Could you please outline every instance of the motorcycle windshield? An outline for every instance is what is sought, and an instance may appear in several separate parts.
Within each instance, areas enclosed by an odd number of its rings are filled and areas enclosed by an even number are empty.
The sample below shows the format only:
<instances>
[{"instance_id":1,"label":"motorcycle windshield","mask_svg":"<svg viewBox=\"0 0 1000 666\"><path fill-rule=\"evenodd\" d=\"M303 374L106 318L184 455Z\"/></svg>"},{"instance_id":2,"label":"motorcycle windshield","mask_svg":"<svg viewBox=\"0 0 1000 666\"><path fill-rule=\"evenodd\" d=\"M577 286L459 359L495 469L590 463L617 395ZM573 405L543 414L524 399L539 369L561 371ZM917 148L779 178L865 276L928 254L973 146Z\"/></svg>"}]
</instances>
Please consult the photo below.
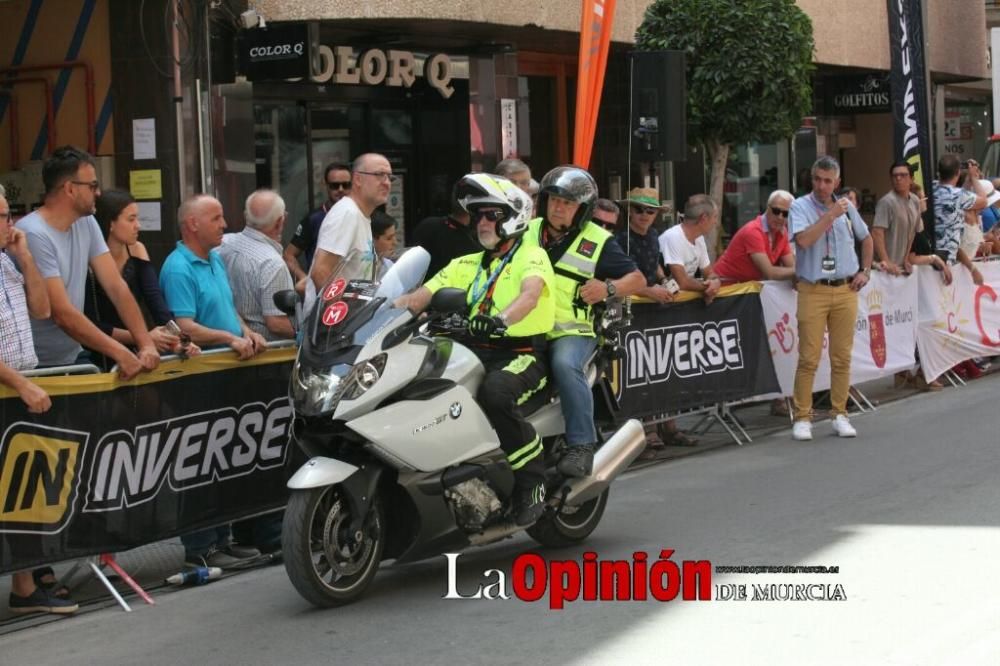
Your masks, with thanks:
<instances>
[{"instance_id":1,"label":"motorcycle windshield","mask_svg":"<svg viewBox=\"0 0 1000 666\"><path fill-rule=\"evenodd\" d=\"M341 260L322 288L318 290L314 304L305 319L303 345L313 354L324 356L347 348L364 344L403 311L393 306L394 299L420 286L429 263L429 254L421 248L411 248L378 280L371 278L371 262L364 253L353 251Z\"/></svg>"}]
</instances>

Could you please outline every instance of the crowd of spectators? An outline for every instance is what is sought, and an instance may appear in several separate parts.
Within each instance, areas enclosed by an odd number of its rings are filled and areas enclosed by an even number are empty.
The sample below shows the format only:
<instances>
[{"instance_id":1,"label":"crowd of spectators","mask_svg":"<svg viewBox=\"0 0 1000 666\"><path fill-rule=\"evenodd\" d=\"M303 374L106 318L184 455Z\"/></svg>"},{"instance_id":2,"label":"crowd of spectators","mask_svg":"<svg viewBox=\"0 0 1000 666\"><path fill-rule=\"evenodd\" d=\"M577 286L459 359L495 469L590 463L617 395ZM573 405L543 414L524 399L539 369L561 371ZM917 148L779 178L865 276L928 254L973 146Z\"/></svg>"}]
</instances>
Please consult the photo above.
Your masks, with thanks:
<instances>
[{"instance_id":1,"label":"crowd of spectators","mask_svg":"<svg viewBox=\"0 0 1000 666\"><path fill-rule=\"evenodd\" d=\"M36 368L92 363L127 380L156 368L162 354L198 355L202 349L230 347L241 361L263 353L267 342L295 337L293 325L273 303L274 293L294 288L311 300L343 259L357 250L375 277L387 271L397 250L396 221L382 210L395 178L386 156L367 152L350 165L330 163L324 173L328 199L301 221L287 247L281 243L288 216L281 194L263 188L252 193L245 202L243 231L228 234L222 204L209 194L185 199L176 214L180 239L157 273L141 237L137 203L126 190L101 190L93 158L76 148L58 148L43 167L44 204L14 225L6 199L0 197L0 321L0 381L16 391L31 412L42 413L52 406L48 394L19 373ZM609 247L621 254L620 280L631 270L645 282L628 292L667 307L679 291L694 292L709 306L727 283L767 280L790 281L798 291L799 362L795 380L793 437L811 439L813 377L826 336L831 362L833 428L840 437L857 436L846 415L857 291L867 283L872 266L893 276L908 275L916 265L931 265L949 285L955 263L962 263L979 285L983 278L971 259L1000 252L1000 215L992 206L1000 200L995 184L981 178L977 165L945 154L938 163L939 180L933 183L936 253L920 218L927 204L906 161L890 165L890 190L878 201L870 231L860 215L857 189L841 187L839 163L824 156L810 170L811 185L800 183L800 197L781 189L771 191L763 211L738 230L716 262L710 260L706 239L718 226L720 210L707 194L690 196L676 224L667 224L672 205L661 202L657 189L637 187L621 200L597 199L591 217L598 233L611 233ZM235 568L280 548L280 515L271 515L183 535L186 563ZM455 194L447 216L428 218L415 228L413 241L431 253L430 276L453 259L482 249L465 208ZM14 574L10 607L17 612L74 612L76 606L48 568ZM698 441L681 431L673 420L662 416L646 423L647 459L668 444L693 447ZM498 164L496 170L538 201L539 186L525 162L511 158ZM897 374L897 384L914 383L923 390L940 390L919 372ZM986 361L964 363L955 370L972 379L981 373ZM594 434L577 428L576 439L588 447ZM783 398L771 407L776 415L789 415Z\"/></svg>"}]
</instances>

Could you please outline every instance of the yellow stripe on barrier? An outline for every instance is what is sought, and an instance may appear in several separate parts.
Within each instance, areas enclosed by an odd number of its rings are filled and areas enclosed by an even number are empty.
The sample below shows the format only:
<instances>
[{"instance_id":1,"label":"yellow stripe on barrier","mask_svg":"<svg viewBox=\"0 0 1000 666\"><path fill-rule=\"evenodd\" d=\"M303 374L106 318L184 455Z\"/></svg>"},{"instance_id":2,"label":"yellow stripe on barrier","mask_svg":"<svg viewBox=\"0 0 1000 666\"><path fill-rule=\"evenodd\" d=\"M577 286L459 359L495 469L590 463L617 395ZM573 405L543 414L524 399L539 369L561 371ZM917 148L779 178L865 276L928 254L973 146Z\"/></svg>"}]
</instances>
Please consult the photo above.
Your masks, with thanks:
<instances>
[{"instance_id":1,"label":"yellow stripe on barrier","mask_svg":"<svg viewBox=\"0 0 1000 666\"><path fill-rule=\"evenodd\" d=\"M31 377L31 380L46 391L51 396L58 396L106 392L129 386L139 386L168 381L189 376L219 371L233 368L290 362L295 359L297 350L294 346L269 350L249 360L239 361L234 353L201 355L184 360L173 359L162 362L153 372L143 373L128 381L122 381L116 373L104 373L83 375ZM18 397L18 393L0 383L0 399Z\"/></svg>"},{"instance_id":2,"label":"yellow stripe on barrier","mask_svg":"<svg viewBox=\"0 0 1000 666\"><path fill-rule=\"evenodd\" d=\"M762 282L754 281L747 282L735 283L721 288L716 298L723 298L732 296L752 294L759 294L762 289ZM674 303L679 303L702 299L702 292L686 291L681 291L674 295ZM655 303L656 301L647 297L633 296L632 298L633 302L642 303Z\"/></svg>"}]
</instances>

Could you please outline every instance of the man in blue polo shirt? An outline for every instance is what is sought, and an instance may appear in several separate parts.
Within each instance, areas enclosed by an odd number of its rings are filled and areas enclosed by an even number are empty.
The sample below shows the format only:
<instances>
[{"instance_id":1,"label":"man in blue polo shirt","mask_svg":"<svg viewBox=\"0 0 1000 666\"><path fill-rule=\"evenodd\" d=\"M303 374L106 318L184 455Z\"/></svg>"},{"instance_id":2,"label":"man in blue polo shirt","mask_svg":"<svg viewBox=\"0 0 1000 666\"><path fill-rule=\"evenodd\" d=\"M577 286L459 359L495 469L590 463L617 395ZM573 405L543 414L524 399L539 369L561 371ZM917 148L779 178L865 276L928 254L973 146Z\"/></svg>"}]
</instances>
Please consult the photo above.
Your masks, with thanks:
<instances>
[{"instance_id":1,"label":"man in blue polo shirt","mask_svg":"<svg viewBox=\"0 0 1000 666\"><path fill-rule=\"evenodd\" d=\"M833 430L839 437L854 437L858 434L848 420L846 407L850 382L850 368L857 308L857 293L869 280L874 245L866 226L854 206L845 198L836 198L833 193L840 185L840 167L835 159L825 156L819 158L812 167L813 193L795 199L790 209L790 225L796 248L795 268L798 281L797 315L799 335L799 357L794 383L794 409L793 439L812 440L811 420L813 383L823 346L824 334L829 331L829 354L831 369L831 413ZM855 251L855 238L862 240L861 267Z\"/></svg>"},{"instance_id":2,"label":"man in blue polo shirt","mask_svg":"<svg viewBox=\"0 0 1000 666\"><path fill-rule=\"evenodd\" d=\"M160 273L160 285L169 308L175 314L178 325L196 343L203 347L227 345L235 351L241 360L249 359L264 350L266 343L262 336L250 329L238 315L224 264L217 252L212 250L221 244L226 224L221 203L212 196L198 195L183 202L178 213L181 238L175 250L166 258Z\"/></svg>"},{"instance_id":3,"label":"man in blue polo shirt","mask_svg":"<svg viewBox=\"0 0 1000 666\"><path fill-rule=\"evenodd\" d=\"M266 343L262 336L248 328L237 312L223 261L214 249L221 244L226 224L220 202L209 195L197 195L186 200L179 208L178 216L181 239L172 253L166 258L160 273L160 286L168 306L173 313L180 328L202 347L229 345L242 361L251 358L265 350ZM185 564L192 566L217 566L221 568L238 567L260 555L258 549L232 545L231 529L228 524L182 535L181 539L185 549Z\"/></svg>"}]
</instances>

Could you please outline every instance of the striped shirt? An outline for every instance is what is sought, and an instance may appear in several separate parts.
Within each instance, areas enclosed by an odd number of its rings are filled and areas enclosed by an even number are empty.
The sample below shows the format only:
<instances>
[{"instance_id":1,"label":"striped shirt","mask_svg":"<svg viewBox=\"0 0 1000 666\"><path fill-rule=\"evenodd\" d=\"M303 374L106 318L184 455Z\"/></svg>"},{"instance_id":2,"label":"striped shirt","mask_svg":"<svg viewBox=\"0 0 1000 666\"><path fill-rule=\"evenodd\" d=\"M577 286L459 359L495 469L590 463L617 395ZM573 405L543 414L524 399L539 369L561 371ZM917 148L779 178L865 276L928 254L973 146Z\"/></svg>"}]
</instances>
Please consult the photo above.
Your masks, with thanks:
<instances>
[{"instance_id":1,"label":"striped shirt","mask_svg":"<svg viewBox=\"0 0 1000 666\"><path fill-rule=\"evenodd\" d=\"M5 252L0 252L0 291L4 292L0 300L0 361L12 369L20 371L33 369L38 362L34 347L23 277Z\"/></svg>"},{"instance_id":2,"label":"striped shirt","mask_svg":"<svg viewBox=\"0 0 1000 666\"><path fill-rule=\"evenodd\" d=\"M269 341L282 339L268 330L264 322L264 316L286 316L274 305L273 295L280 291L294 289L291 275L281 255L281 245L257 230L248 227L239 233L225 235L219 253L226 267L237 311L249 327Z\"/></svg>"}]
</instances>

